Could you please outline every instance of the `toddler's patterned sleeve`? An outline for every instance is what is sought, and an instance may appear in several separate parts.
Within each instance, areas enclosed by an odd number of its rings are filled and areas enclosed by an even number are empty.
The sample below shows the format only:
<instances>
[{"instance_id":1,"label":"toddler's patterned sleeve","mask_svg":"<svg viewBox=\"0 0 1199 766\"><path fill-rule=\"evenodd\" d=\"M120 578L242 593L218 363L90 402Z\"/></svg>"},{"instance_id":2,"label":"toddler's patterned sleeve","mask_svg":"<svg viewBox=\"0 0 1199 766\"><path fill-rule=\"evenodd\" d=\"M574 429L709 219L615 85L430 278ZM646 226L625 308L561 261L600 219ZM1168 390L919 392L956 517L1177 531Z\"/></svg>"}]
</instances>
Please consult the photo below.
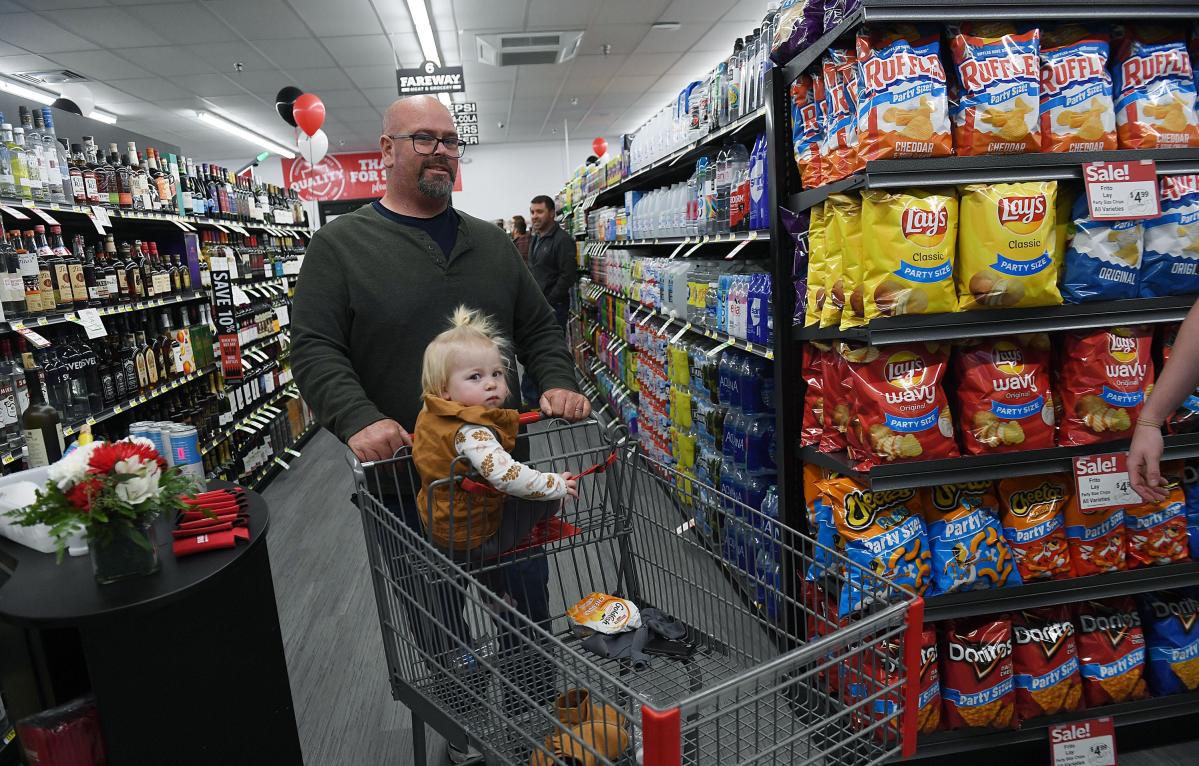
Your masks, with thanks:
<instances>
[{"instance_id":1,"label":"toddler's patterned sleeve","mask_svg":"<svg viewBox=\"0 0 1199 766\"><path fill-rule=\"evenodd\" d=\"M468 424L460 428L455 438L455 446L458 454L467 458L482 478L498 491L521 498L535 500L549 500L563 498L566 494L566 484L558 474L541 472L515 460L503 447L489 428Z\"/></svg>"}]
</instances>

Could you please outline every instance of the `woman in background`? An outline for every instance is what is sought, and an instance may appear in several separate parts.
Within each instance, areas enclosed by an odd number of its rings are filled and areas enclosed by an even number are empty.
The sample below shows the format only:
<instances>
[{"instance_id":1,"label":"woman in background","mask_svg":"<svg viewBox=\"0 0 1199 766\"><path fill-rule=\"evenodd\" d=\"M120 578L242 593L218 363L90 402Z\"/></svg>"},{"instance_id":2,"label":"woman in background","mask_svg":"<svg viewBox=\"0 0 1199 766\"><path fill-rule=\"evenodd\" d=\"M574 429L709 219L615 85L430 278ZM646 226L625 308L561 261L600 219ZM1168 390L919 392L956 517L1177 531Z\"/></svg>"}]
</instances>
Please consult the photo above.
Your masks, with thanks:
<instances>
[{"instance_id":1,"label":"woman in background","mask_svg":"<svg viewBox=\"0 0 1199 766\"><path fill-rule=\"evenodd\" d=\"M512 234L513 242L527 265L529 247L531 238L527 231L527 225L525 219L522 215L514 215L512 219Z\"/></svg>"}]
</instances>

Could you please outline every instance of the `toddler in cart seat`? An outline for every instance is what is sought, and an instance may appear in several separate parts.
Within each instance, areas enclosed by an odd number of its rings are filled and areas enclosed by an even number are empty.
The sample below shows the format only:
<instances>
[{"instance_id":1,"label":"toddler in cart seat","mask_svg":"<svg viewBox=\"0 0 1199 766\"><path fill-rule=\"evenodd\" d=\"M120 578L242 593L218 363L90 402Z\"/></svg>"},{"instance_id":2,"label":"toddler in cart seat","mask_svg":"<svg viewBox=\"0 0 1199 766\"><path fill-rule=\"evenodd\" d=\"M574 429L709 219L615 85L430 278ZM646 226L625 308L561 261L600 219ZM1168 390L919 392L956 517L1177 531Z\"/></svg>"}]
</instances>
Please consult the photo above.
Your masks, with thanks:
<instances>
[{"instance_id":1,"label":"toddler in cart seat","mask_svg":"<svg viewBox=\"0 0 1199 766\"><path fill-rule=\"evenodd\" d=\"M576 481L567 473L544 473L521 463L511 456L519 427L517 411L502 406L508 396L506 352L509 342L499 334L490 317L462 305L454 311L450 328L439 334L425 350L422 371L423 408L417 418L413 438L413 460L422 481L417 500L421 524L437 546L460 559L468 555L472 560L492 558L517 546L539 522L558 513L564 497L577 497ZM468 493L455 487L452 498L449 486L430 487L432 483L450 476L455 459L466 458L477 474L499 493ZM433 492L431 513L428 493Z\"/></svg>"}]
</instances>

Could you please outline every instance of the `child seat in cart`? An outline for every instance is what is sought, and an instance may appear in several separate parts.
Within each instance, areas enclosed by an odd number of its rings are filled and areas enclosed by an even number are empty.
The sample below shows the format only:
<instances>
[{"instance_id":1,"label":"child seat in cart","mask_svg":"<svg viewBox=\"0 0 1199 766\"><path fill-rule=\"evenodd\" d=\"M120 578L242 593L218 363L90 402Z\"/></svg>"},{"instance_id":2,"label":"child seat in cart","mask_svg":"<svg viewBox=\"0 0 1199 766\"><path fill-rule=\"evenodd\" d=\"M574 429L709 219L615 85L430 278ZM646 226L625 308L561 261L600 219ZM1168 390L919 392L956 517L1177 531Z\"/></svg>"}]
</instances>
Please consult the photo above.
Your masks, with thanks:
<instances>
[{"instance_id":1,"label":"child seat in cart","mask_svg":"<svg viewBox=\"0 0 1199 766\"><path fill-rule=\"evenodd\" d=\"M609 430L590 419L581 423L543 422L519 438L516 454L538 470L577 473L603 466L578 481L578 498L566 498L550 533L489 561L449 556L422 533L415 498L420 485L407 448L389 460L361 463L350 454L393 696L412 711L414 762L425 764L425 722L460 749L471 743L493 764L546 764L874 764L915 752L917 683L907 683L911 668L918 677L922 600L752 508L643 455L621 427ZM659 630L640 629L616 636L587 635L567 617L567 609L594 592L630 600ZM549 572L549 619L535 622L491 588L512 567L538 567ZM478 495L464 460L443 481L454 503L471 503ZM783 574L756 571L753 553L728 554L748 545L767 546ZM868 605L853 615L836 615L837 596L844 588L857 590L852 602ZM791 592L788 573L813 574L800 594Z\"/></svg>"}]
</instances>

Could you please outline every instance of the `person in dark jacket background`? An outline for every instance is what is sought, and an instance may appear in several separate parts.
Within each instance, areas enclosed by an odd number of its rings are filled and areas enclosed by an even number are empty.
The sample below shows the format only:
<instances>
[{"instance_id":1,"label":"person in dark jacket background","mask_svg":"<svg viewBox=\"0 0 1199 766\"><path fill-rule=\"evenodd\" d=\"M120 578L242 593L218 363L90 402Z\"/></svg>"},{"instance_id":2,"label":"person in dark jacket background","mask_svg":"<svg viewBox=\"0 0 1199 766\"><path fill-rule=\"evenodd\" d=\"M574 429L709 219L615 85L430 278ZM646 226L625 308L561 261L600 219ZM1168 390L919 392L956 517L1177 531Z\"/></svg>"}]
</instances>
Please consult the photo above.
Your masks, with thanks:
<instances>
[{"instance_id":1,"label":"person in dark jacket background","mask_svg":"<svg viewBox=\"0 0 1199 766\"><path fill-rule=\"evenodd\" d=\"M528 265L533 277L553 311L560 327L565 330L569 304L569 292L577 277L576 245L573 238L555 222L555 202L547 195L538 195L531 200L530 213L533 235L529 248ZM540 386L534 376L526 371L522 381L522 397L527 404L537 402L540 397Z\"/></svg>"}]
</instances>

